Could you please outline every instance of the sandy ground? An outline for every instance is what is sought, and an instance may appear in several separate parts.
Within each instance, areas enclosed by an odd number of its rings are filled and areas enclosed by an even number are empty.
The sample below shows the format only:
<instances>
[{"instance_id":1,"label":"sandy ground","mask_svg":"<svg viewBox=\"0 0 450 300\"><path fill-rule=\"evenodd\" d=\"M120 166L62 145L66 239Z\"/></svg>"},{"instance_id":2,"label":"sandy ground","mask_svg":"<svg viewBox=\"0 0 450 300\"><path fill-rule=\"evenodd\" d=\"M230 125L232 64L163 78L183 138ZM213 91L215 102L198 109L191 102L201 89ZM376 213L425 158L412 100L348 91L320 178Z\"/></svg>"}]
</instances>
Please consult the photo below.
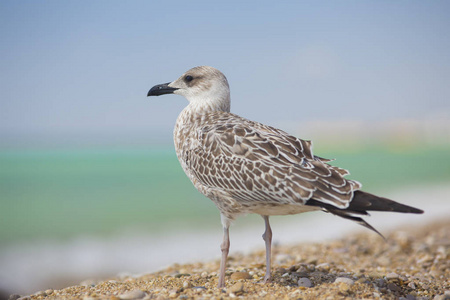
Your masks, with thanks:
<instances>
[{"instance_id":1,"label":"sandy ground","mask_svg":"<svg viewBox=\"0 0 450 300\"><path fill-rule=\"evenodd\" d=\"M217 221L210 222L203 228L192 228L179 223L176 227L159 232L152 231L147 228L130 228L108 237L96 236L82 236L67 240L31 240L0 248L0 300L2 295L17 294L26 295L51 288L55 290L75 285L89 278L109 278L123 274L148 274L162 269L175 263L184 264L201 261L211 261L220 257L220 246L222 235L219 215L217 211ZM325 243L353 234L360 233L377 236L363 227L342 218L320 212L314 212L300 215L271 217L274 244L283 245L304 245L308 243ZM374 212L366 220L385 235L399 227L414 224L419 228L438 219L444 219L450 215L450 185L404 187L396 191L379 193L403 203L415 206L425 210L423 215L385 213ZM234 256L239 253L246 255L263 249L264 245L261 236L264 229L264 222L259 216L250 215L238 219L230 230L231 245L230 254Z\"/></svg>"},{"instance_id":2,"label":"sandy ground","mask_svg":"<svg viewBox=\"0 0 450 300\"><path fill-rule=\"evenodd\" d=\"M387 241L368 231L325 242L314 242L295 245L274 247L273 264L274 279L272 283L264 284L260 282L264 275L264 251L258 251L248 254L232 253L228 263L225 289L217 289L219 260L179 265L175 264L161 271L141 276L128 276L97 282L88 280L77 286L68 287L60 290L48 290L24 297L22 299L147 299L226 299L230 298L303 299L450 299L450 220L442 219L427 224L404 226L385 234Z\"/></svg>"},{"instance_id":3,"label":"sandy ground","mask_svg":"<svg viewBox=\"0 0 450 300\"><path fill-rule=\"evenodd\" d=\"M213 260L220 257L221 228L219 220L207 228L194 230L183 226L174 231L166 230L158 234L133 229L107 238L97 237L82 237L65 242L48 240L32 241L2 248L0 255L0 300L13 293L22 295L33 294L37 291L46 291L54 298L67 298L49 292L50 288L56 291L68 286L74 286L81 282L98 284L99 280L85 280L89 278L114 278L119 281L129 278L139 278L138 274L148 274L177 263L188 266L177 268L194 276L192 262L203 262L203 272L196 272L210 280L215 280L219 262ZM276 247L273 266L275 271L280 267L286 268L280 258L290 254L291 248L303 251L301 257L295 257L288 270L296 264L309 263L308 258L317 254L305 251L312 245L323 247L333 245L339 241L342 243L352 236L364 237L375 245L384 241L377 235L354 223L328 214L318 212L292 216L272 217L271 223L274 234L273 240ZM420 242L419 238L409 224L413 224L417 232L421 232L430 226L450 231L448 224L444 222L438 224L435 220L446 220L450 214L450 186L445 185L412 187L382 194L400 202L425 209L424 215L384 213L375 213L365 219L387 237L398 234L398 228L404 228L414 242ZM229 275L243 269L253 277L263 275L263 266L259 270L253 270L253 265L263 263L263 243L261 235L264 228L262 219L258 216L250 216L236 220L231 229L231 255L237 263L230 261ZM297 277L296 269L293 273L303 285L306 278L311 281L312 288L316 288L316 282L308 277ZM191 294L178 292L173 295L173 290L165 287L174 297L182 299ZM185 279L182 283L195 290L197 285L207 287L200 282L184 283L190 277ZM160 296L160 291L147 288L144 295ZM98 295L121 295L125 287L120 290ZM211 298L210 294L196 293L200 297ZM442 291L450 289L446 285L441 285ZM171 268L169 272L173 276L177 270ZM291 278L291 290L294 286L295 278ZM446 252L448 244L441 243ZM387 247L391 244L391 239L387 244L382 243ZM315 266L322 268L319 261ZM376 295L364 297L373 299ZM363 296L352 295L358 299ZM90 293L77 297L83 298ZM127 277L123 274L135 274ZM224 293L220 297L230 294ZM249 298L250 294L243 294Z\"/></svg>"}]
</instances>

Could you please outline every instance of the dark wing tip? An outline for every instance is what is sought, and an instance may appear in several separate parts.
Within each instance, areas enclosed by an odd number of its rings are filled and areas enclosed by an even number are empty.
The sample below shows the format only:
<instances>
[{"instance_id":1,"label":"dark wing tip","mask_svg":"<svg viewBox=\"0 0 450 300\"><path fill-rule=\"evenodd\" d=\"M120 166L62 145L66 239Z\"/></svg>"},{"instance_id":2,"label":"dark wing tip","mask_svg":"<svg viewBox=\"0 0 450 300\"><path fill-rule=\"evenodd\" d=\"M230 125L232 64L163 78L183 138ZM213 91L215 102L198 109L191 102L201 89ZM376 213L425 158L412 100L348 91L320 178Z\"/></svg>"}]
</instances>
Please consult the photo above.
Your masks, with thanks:
<instances>
[{"instance_id":1,"label":"dark wing tip","mask_svg":"<svg viewBox=\"0 0 450 300\"><path fill-rule=\"evenodd\" d=\"M425 212L420 209L410 206L402 204L386 198L377 196L366 192L360 191L355 191L354 196L348 208L350 210L354 210L383 211L387 211L404 213L408 213L421 214Z\"/></svg>"},{"instance_id":2,"label":"dark wing tip","mask_svg":"<svg viewBox=\"0 0 450 300\"><path fill-rule=\"evenodd\" d=\"M421 214L425 213L423 212L425 211L417 208L416 208L408 206L410 209L411 210L406 212L408 213Z\"/></svg>"}]
</instances>

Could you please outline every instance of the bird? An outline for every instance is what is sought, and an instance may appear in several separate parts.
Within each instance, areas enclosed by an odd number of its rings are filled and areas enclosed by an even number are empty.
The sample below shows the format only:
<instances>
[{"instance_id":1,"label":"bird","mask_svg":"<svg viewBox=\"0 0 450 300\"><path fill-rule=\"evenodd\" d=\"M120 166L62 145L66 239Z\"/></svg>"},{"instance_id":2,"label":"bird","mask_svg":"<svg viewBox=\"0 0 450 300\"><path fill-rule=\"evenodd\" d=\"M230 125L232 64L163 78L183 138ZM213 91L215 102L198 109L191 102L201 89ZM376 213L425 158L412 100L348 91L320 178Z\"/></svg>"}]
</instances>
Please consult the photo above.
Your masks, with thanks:
<instances>
[{"instance_id":1,"label":"bird","mask_svg":"<svg viewBox=\"0 0 450 300\"><path fill-rule=\"evenodd\" d=\"M198 191L213 201L220 213L223 230L223 240L220 246L222 253L219 272L218 287L224 289L226 264L230 246L229 227L237 217L252 213L261 215L265 224L265 230L262 236L265 242L266 254L266 268L263 283L271 282L271 256L272 234L269 217L275 215L288 215L320 210L356 222L381 235L378 231L360 217L369 215L368 211L386 211L421 214L422 210L362 191L362 186L358 181L346 179L348 171L330 164L331 160L313 154L311 141L300 139L274 127L250 120L230 112L230 89L227 79L223 73L211 66L198 66L187 71L174 81L153 86L148 92L147 96L158 96L168 94L183 95L189 102L177 118L173 134L176 155L184 171Z\"/></svg>"}]
</instances>

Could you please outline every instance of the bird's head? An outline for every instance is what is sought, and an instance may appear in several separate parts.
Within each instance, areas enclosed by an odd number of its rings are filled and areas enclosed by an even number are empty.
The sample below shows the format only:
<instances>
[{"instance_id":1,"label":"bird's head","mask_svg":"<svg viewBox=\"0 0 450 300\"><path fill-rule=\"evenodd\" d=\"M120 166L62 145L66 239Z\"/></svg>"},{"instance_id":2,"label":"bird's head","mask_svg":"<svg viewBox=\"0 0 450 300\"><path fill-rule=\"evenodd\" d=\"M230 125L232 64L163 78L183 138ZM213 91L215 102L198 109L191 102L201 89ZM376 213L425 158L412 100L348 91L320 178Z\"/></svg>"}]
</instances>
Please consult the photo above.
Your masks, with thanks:
<instances>
[{"instance_id":1,"label":"bird's head","mask_svg":"<svg viewBox=\"0 0 450 300\"><path fill-rule=\"evenodd\" d=\"M167 94L177 94L185 97L190 102L190 106L194 108L226 111L230 111L230 92L228 82L225 76L218 70L209 66L201 66L190 69L173 82L157 85L151 88L146 96L157 96Z\"/></svg>"}]
</instances>

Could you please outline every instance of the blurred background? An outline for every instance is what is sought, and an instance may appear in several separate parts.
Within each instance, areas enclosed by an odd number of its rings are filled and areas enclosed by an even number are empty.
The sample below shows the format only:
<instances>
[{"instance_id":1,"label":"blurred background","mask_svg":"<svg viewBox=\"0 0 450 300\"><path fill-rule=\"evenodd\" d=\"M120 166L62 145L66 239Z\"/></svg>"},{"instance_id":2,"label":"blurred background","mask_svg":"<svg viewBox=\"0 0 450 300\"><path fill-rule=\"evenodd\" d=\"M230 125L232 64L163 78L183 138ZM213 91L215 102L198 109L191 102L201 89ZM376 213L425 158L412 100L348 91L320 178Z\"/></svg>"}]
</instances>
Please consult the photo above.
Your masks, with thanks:
<instances>
[{"instance_id":1,"label":"blurred background","mask_svg":"<svg viewBox=\"0 0 450 300\"><path fill-rule=\"evenodd\" d=\"M307 1L282 3L270 1L247 2L173 1L13 1L0 1L0 290L4 293L26 293L78 284L84 280L130 273L136 274L154 271L175 262L219 258L222 235L219 213L211 202L196 191L179 166L172 144L172 131L177 115L187 103L184 98L174 95L147 99L146 94L152 86L174 80L189 68L200 65L212 65L226 74L231 87L232 111L247 118L278 127L301 138L313 140L315 152L319 156L338 159L332 164L351 170L350 178L361 181L365 189L426 210L424 216L380 215L368 221L381 230L400 224L426 222L449 214L450 144L450 3L446 1L388 1L366 2ZM331 238L361 229L353 223L323 214L309 214L272 219L275 242L286 243ZM257 215L239 219L231 230L231 251L247 251L262 247L263 222Z\"/></svg>"}]
</instances>

